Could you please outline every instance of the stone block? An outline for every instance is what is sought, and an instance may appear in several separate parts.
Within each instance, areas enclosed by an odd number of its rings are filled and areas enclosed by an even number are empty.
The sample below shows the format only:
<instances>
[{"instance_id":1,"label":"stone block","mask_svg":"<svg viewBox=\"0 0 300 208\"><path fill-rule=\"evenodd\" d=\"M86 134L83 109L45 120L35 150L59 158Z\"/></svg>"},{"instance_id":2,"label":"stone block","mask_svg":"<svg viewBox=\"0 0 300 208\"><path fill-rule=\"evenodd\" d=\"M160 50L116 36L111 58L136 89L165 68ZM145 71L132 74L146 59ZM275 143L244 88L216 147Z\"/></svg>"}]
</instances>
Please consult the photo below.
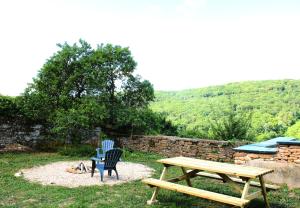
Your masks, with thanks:
<instances>
[{"instance_id":1,"label":"stone block","mask_svg":"<svg viewBox=\"0 0 300 208\"><path fill-rule=\"evenodd\" d=\"M293 154L300 154L300 149L292 149L289 151Z\"/></svg>"},{"instance_id":2,"label":"stone block","mask_svg":"<svg viewBox=\"0 0 300 208\"><path fill-rule=\"evenodd\" d=\"M260 153L259 158L265 159L269 159L275 156L273 155L265 154L261 154Z\"/></svg>"},{"instance_id":3,"label":"stone block","mask_svg":"<svg viewBox=\"0 0 300 208\"><path fill-rule=\"evenodd\" d=\"M237 160L235 160L234 163L240 165L242 165L246 163L245 161Z\"/></svg>"},{"instance_id":4,"label":"stone block","mask_svg":"<svg viewBox=\"0 0 300 208\"><path fill-rule=\"evenodd\" d=\"M234 152L234 157L243 157L247 155L247 153L241 152L236 152L235 154Z\"/></svg>"},{"instance_id":5,"label":"stone block","mask_svg":"<svg viewBox=\"0 0 300 208\"><path fill-rule=\"evenodd\" d=\"M245 157L235 157L236 161L237 160L245 161L246 160Z\"/></svg>"},{"instance_id":6,"label":"stone block","mask_svg":"<svg viewBox=\"0 0 300 208\"><path fill-rule=\"evenodd\" d=\"M259 156L258 154L248 154L247 156L252 159L256 159L260 157Z\"/></svg>"},{"instance_id":7,"label":"stone block","mask_svg":"<svg viewBox=\"0 0 300 208\"><path fill-rule=\"evenodd\" d=\"M291 149L300 149L300 145L292 145L288 148Z\"/></svg>"}]
</instances>

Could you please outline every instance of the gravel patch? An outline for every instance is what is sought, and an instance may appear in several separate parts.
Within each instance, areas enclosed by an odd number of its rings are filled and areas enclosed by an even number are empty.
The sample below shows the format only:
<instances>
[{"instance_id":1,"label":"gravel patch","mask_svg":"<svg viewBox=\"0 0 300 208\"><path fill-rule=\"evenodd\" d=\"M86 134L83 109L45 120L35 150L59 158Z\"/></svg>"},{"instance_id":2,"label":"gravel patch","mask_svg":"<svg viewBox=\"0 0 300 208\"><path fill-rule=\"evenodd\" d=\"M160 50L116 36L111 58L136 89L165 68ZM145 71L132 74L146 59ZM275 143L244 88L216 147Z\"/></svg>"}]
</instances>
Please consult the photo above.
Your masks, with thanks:
<instances>
[{"instance_id":1,"label":"gravel patch","mask_svg":"<svg viewBox=\"0 0 300 208\"><path fill-rule=\"evenodd\" d=\"M131 181L139 180L145 178L150 177L154 171L153 169L141 164L128 162L117 162L117 168L119 175L119 180L117 180L114 171L112 171L112 176L108 176L108 171L105 171L104 174L103 182L101 182L99 172L95 172L93 177L91 177L91 173L74 174L66 171L66 169L71 167L75 167L81 162L82 162L87 166L91 166L91 161L68 161L69 162L57 162L42 166L39 166L28 169L23 169L14 175L17 176L22 176L29 181L41 183L43 185L56 185L68 187L73 188L81 186L106 185L112 185L124 183Z\"/></svg>"}]
</instances>

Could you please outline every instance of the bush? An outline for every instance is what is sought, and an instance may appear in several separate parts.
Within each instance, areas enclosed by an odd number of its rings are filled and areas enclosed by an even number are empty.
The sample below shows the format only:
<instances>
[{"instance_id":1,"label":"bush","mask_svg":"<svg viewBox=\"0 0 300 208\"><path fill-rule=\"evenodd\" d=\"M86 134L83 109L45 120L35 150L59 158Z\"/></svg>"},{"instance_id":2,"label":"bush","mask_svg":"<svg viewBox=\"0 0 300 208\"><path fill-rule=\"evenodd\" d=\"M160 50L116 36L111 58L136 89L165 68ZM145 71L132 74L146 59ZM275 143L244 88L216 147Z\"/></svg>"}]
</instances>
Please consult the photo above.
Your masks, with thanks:
<instances>
[{"instance_id":1,"label":"bush","mask_svg":"<svg viewBox=\"0 0 300 208\"><path fill-rule=\"evenodd\" d=\"M228 103L221 106L217 106L219 107L211 110L213 115L209 122L210 124L210 133L212 138L220 140L252 140L253 138L250 130L251 128L252 114L246 111L236 104L232 103L231 97L228 97Z\"/></svg>"},{"instance_id":2,"label":"bush","mask_svg":"<svg viewBox=\"0 0 300 208\"><path fill-rule=\"evenodd\" d=\"M88 157L95 156L96 154L95 148L89 145L80 145L76 146L65 146L58 149L58 153L65 156L73 156L84 157Z\"/></svg>"},{"instance_id":3,"label":"bush","mask_svg":"<svg viewBox=\"0 0 300 208\"><path fill-rule=\"evenodd\" d=\"M294 137L300 139L300 121L296 122L295 124L288 128L287 133L286 131L286 136Z\"/></svg>"},{"instance_id":4,"label":"bush","mask_svg":"<svg viewBox=\"0 0 300 208\"><path fill-rule=\"evenodd\" d=\"M57 152L63 146L63 142L54 138L50 136L46 136L46 138L41 140L38 140L36 144L36 148L38 151L47 152Z\"/></svg>"},{"instance_id":5,"label":"bush","mask_svg":"<svg viewBox=\"0 0 300 208\"><path fill-rule=\"evenodd\" d=\"M0 117L11 118L15 117L17 116L19 112L19 108L17 106L15 102L15 98L7 96L4 96L0 95Z\"/></svg>"}]
</instances>

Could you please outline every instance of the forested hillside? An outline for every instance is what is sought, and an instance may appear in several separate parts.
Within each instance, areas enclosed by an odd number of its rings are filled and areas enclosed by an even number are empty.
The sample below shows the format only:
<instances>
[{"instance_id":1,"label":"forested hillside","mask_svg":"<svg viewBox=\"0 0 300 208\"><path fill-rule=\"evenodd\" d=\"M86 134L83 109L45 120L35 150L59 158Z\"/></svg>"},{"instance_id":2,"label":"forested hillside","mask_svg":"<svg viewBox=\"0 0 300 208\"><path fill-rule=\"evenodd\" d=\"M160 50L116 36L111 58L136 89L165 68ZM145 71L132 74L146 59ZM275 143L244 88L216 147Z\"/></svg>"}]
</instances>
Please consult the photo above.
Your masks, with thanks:
<instances>
[{"instance_id":1,"label":"forested hillside","mask_svg":"<svg viewBox=\"0 0 300 208\"><path fill-rule=\"evenodd\" d=\"M252 81L236 83L232 83L224 85L179 91L167 91L169 92L159 91L156 92L156 100L152 103L151 107L154 111L167 113L167 118L178 127L178 135L183 136L207 138L212 138L211 125L215 118L214 116L216 111L220 111L231 103L237 106L238 109L251 114L251 124L250 131L253 139L262 140L278 136L286 135L288 128L294 125L300 118L300 80L278 80L274 81Z\"/></svg>"}]
</instances>

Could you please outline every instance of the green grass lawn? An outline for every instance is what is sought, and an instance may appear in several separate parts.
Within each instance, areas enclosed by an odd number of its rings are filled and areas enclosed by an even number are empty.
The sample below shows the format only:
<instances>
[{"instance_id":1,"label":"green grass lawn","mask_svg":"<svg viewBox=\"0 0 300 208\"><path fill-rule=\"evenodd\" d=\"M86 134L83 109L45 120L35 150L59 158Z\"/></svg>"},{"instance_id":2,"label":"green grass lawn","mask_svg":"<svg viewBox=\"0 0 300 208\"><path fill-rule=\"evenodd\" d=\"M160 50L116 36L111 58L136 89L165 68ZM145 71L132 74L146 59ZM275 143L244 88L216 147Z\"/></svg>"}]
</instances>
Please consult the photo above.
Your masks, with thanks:
<instances>
[{"instance_id":1,"label":"green grass lawn","mask_svg":"<svg viewBox=\"0 0 300 208\"><path fill-rule=\"evenodd\" d=\"M19 154L8 153L4 154L0 154L0 207L101 207L105 208L112 207L146 207L146 201L150 199L153 190L143 184L139 181L113 186L97 186L74 188L67 188L53 185L49 186L43 186L36 183L31 183L25 180L21 177L18 178L13 175L20 169L32 167L38 165L42 165L57 161L76 160L89 158L83 158L62 156L54 153L25 153ZM174 191L161 190L158 195L159 203L151 206L152 208L172 207L185 208L189 207L196 208L226 208L230 206L173 192ZM300 189L289 191L286 187L282 187L280 190L271 192L268 195L272 208L300 208ZM134 152L127 155L126 161L136 162L144 164L154 168L156 172L153 177L158 178L162 169L161 165L155 162L160 156L155 154ZM196 187L228 194L236 195L229 186L221 184L221 182L202 178L192 180L194 186ZM253 201L248 208L257 208L264 207L262 197ZM170 172L168 176L179 174L179 169L174 168Z\"/></svg>"}]
</instances>

